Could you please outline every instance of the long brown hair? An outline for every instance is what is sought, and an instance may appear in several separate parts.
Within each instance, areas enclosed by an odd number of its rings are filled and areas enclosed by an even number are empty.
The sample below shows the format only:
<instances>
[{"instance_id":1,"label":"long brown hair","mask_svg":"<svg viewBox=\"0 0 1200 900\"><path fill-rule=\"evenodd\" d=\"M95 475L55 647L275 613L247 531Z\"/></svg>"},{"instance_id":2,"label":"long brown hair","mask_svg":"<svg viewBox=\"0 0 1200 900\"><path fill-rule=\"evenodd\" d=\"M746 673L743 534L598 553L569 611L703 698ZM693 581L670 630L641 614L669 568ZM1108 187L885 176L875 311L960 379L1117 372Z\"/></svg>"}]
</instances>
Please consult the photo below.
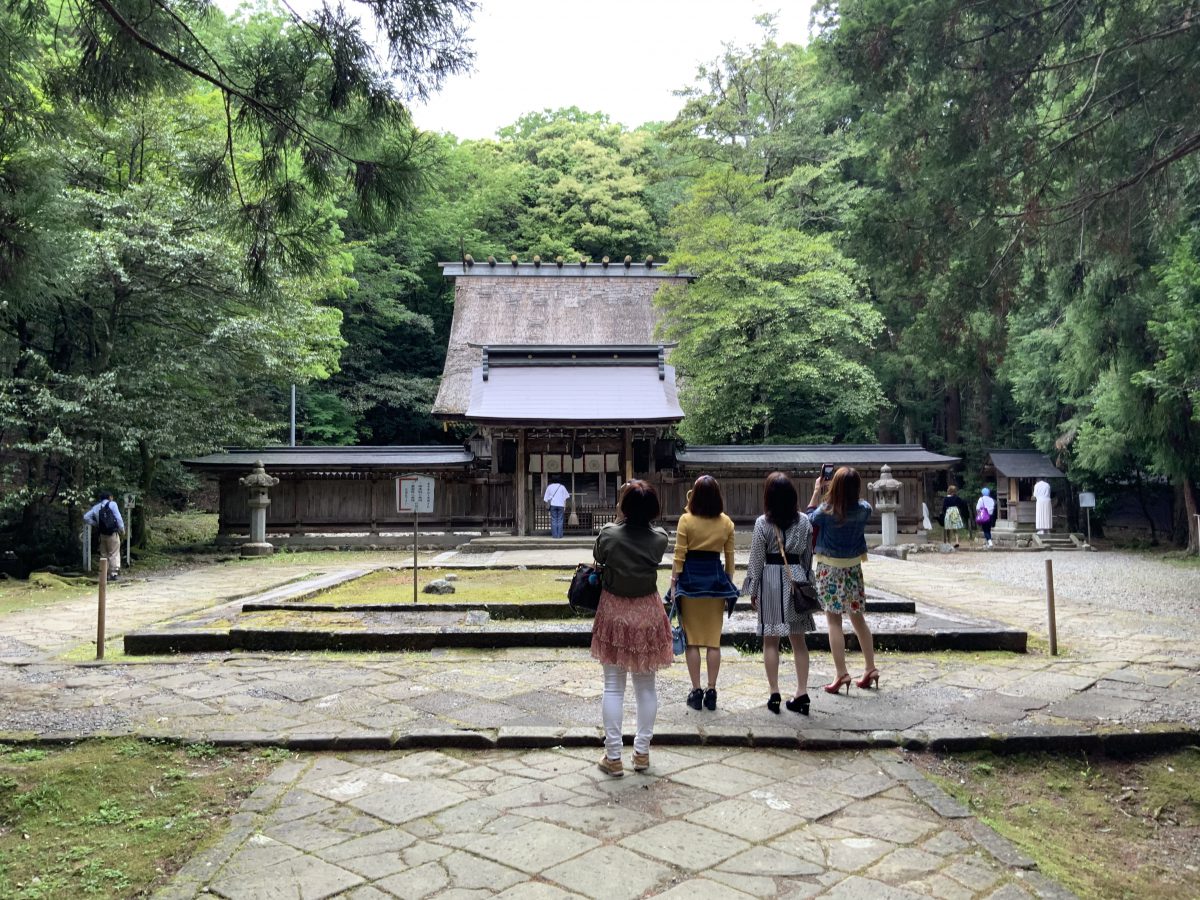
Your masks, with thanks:
<instances>
[{"instance_id":1,"label":"long brown hair","mask_svg":"<svg viewBox=\"0 0 1200 900\"><path fill-rule=\"evenodd\" d=\"M708 475L701 475L695 480L686 508L688 512L694 515L704 517L719 517L723 511L723 501L721 491L716 479Z\"/></svg>"},{"instance_id":2,"label":"long brown hair","mask_svg":"<svg viewBox=\"0 0 1200 900\"><path fill-rule=\"evenodd\" d=\"M843 466L836 471L825 491L822 503L831 510L839 522L845 521L848 512L859 504L861 490L861 479L855 468Z\"/></svg>"}]
</instances>

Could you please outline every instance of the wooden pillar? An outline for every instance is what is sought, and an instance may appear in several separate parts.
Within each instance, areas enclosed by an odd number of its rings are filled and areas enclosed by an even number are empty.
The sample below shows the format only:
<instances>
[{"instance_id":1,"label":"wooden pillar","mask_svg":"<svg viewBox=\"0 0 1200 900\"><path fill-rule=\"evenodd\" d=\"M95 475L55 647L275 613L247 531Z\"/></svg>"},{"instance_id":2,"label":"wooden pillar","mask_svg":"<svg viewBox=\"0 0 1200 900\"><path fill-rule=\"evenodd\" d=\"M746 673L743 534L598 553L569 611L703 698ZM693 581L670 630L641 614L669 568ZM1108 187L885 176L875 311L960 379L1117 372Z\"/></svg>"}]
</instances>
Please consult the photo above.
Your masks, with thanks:
<instances>
[{"instance_id":1,"label":"wooden pillar","mask_svg":"<svg viewBox=\"0 0 1200 900\"><path fill-rule=\"evenodd\" d=\"M515 535L527 535L526 509L527 483L528 476L526 455L526 429L519 429L517 435L516 465L514 474L515 506Z\"/></svg>"},{"instance_id":2,"label":"wooden pillar","mask_svg":"<svg viewBox=\"0 0 1200 900\"><path fill-rule=\"evenodd\" d=\"M306 475L302 472L293 483L294 487L293 497L294 505L294 518L293 533L299 533L303 531L303 522L306 517L309 494L309 487Z\"/></svg>"},{"instance_id":3,"label":"wooden pillar","mask_svg":"<svg viewBox=\"0 0 1200 900\"><path fill-rule=\"evenodd\" d=\"M631 427L624 430L625 482L632 481L634 477L633 454L633 440Z\"/></svg>"},{"instance_id":4,"label":"wooden pillar","mask_svg":"<svg viewBox=\"0 0 1200 900\"><path fill-rule=\"evenodd\" d=\"M370 534L378 534L378 480L375 473L368 474L370 513Z\"/></svg>"},{"instance_id":5,"label":"wooden pillar","mask_svg":"<svg viewBox=\"0 0 1200 900\"><path fill-rule=\"evenodd\" d=\"M649 455L648 472L652 477L656 472L656 450L657 436L652 436L649 441Z\"/></svg>"}]
</instances>

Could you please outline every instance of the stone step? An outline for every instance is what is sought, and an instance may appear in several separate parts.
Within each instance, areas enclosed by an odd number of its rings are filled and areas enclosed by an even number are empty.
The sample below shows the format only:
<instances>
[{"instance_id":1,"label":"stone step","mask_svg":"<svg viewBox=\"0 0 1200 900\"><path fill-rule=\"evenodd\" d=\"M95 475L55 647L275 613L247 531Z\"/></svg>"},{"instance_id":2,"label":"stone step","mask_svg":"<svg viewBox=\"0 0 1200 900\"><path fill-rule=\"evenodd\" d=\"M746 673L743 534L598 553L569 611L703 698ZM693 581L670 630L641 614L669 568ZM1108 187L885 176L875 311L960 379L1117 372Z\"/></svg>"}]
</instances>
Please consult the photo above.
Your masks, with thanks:
<instances>
[{"instance_id":1,"label":"stone step","mask_svg":"<svg viewBox=\"0 0 1200 900\"><path fill-rule=\"evenodd\" d=\"M248 651L274 651L407 652L445 649L562 648L587 648L592 640L590 619L552 620L519 624L503 621L486 621L467 626L465 611L422 611L336 610L282 611L277 609L240 615L231 626L212 623L207 627L187 618L158 628L126 633L124 651L130 655ZM871 613L871 621L877 649L901 652L927 652L944 650L1025 652L1028 634L1020 630L942 610L927 610L915 614ZM737 612L726 623L721 642L754 653L762 648L753 612ZM807 634L806 641L811 650L828 650L823 617L818 617L818 631ZM849 646L856 647L852 631L846 633Z\"/></svg>"},{"instance_id":2,"label":"stone step","mask_svg":"<svg viewBox=\"0 0 1200 900\"><path fill-rule=\"evenodd\" d=\"M315 611L326 612L352 611L357 612L389 612L406 614L483 611L488 612L492 620L523 620L532 621L569 618L574 615L568 603L552 600L505 603L472 602L460 603L427 602L423 600L415 604L410 602L363 604L325 604L303 601L256 601L243 603L242 613L272 611L311 612ZM903 599L870 599L866 600L866 612L871 613L916 614L915 601ZM748 612L753 608L748 600L736 603L735 611Z\"/></svg>"}]
</instances>

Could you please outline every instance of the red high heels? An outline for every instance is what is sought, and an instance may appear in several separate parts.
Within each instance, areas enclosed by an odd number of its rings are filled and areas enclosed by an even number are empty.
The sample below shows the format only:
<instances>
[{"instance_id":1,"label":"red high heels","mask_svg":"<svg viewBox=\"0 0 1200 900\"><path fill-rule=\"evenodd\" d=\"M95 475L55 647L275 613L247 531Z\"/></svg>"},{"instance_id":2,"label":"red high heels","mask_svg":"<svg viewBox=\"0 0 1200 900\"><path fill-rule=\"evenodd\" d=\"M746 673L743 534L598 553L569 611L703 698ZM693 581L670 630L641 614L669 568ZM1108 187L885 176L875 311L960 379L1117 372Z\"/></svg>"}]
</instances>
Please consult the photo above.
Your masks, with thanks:
<instances>
[{"instance_id":1,"label":"red high heels","mask_svg":"<svg viewBox=\"0 0 1200 900\"><path fill-rule=\"evenodd\" d=\"M834 682L824 685L823 689L826 693L833 694L838 694L842 686L845 685L847 694L849 694L849 686L851 682L851 677L847 674L842 674Z\"/></svg>"},{"instance_id":2,"label":"red high heels","mask_svg":"<svg viewBox=\"0 0 1200 900\"><path fill-rule=\"evenodd\" d=\"M872 687L878 688L880 674L878 668L873 668L865 673L860 680L855 681L856 686L862 689L868 689Z\"/></svg>"}]
</instances>

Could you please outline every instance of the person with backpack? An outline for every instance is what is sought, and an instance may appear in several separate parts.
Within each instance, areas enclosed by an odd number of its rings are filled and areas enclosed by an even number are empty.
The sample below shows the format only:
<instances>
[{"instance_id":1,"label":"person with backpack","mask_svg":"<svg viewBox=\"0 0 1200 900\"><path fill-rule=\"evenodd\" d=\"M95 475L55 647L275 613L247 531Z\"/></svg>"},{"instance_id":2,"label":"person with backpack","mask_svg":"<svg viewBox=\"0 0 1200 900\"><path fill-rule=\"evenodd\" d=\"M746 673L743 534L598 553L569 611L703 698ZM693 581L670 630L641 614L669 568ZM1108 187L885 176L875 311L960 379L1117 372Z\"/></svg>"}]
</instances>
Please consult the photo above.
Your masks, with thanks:
<instances>
[{"instance_id":1,"label":"person with backpack","mask_svg":"<svg viewBox=\"0 0 1200 900\"><path fill-rule=\"evenodd\" d=\"M108 580L117 580L121 566L121 540L125 530L125 524L118 507L110 492L102 490L98 496L98 501L84 516L84 521L98 532L100 552L108 558L109 562Z\"/></svg>"},{"instance_id":2,"label":"person with backpack","mask_svg":"<svg viewBox=\"0 0 1200 900\"><path fill-rule=\"evenodd\" d=\"M981 528L987 547L993 547L991 532L993 523L995 518L996 502L990 495L990 488L984 487L976 504L976 514L975 521Z\"/></svg>"}]
</instances>

